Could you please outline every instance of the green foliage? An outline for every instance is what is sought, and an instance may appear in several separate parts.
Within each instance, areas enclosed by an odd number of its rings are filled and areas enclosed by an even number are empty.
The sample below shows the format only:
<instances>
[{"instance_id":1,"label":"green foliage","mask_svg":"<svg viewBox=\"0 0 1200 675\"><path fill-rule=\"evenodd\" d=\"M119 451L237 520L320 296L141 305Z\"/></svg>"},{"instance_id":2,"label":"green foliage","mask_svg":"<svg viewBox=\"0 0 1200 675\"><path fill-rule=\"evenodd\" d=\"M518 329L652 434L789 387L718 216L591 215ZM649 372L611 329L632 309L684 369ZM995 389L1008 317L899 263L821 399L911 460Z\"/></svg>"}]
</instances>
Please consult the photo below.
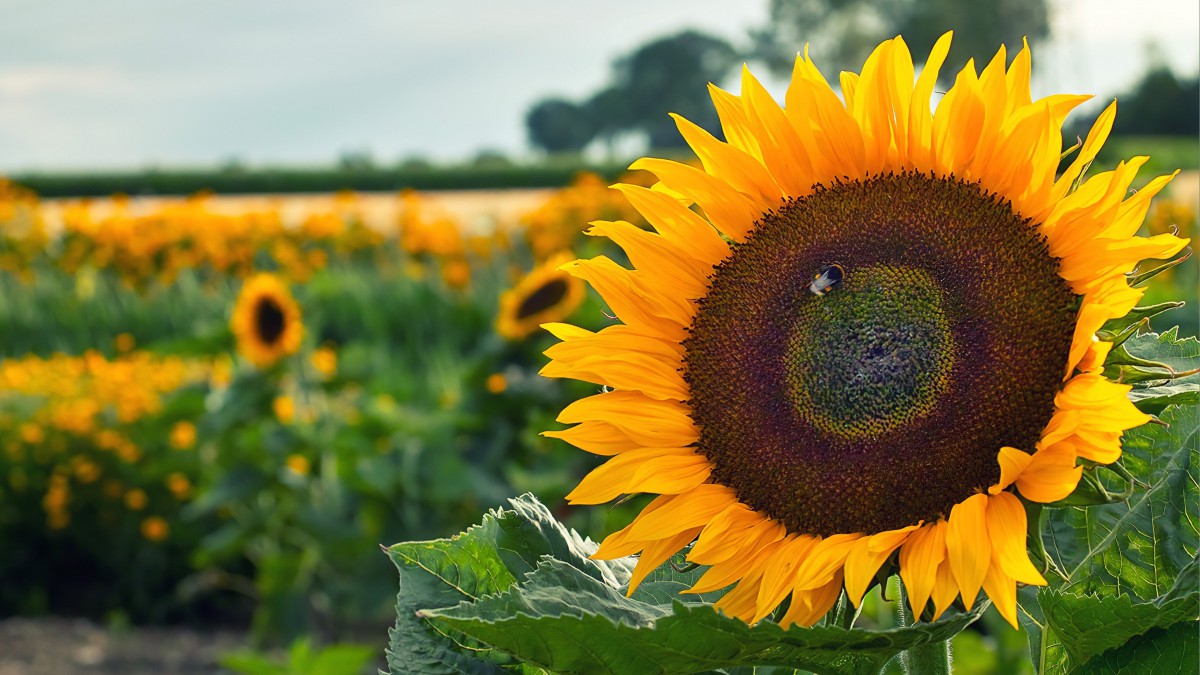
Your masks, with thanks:
<instances>
[{"instance_id":1,"label":"green foliage","mask_svg":"<svg viewBox=\"0 0 1200 675\"><path fill-rule=\"evenodd\" d=\"M391 672L494 672L518 662L556 672L601 672L620 673L726 671L755 666L798 668L825 673L875 673L903 650L947 639L978 618L987 603L968 614L954 613L936 622L883 630L849 629L831 625L784 630L768 620L755 626L718 614L707 604L716 598L680 595L700 573L680 573L667 566L654 571L631 597L624 593L634 560L596 561L587 557L596 546L557 523L545 507L528 495L511 501L511 509L490 512L481 524L452 539L399 544L387 550L401 573L396 622L388 655Z\"/></svg>"},{"instance_id":2,"label":"green foliage","mask_svg":"<svg viewBox=\"0 0 1200 675\"><path fill-rule=\"evenodd\" d=\"M739 55L733 46L720 38L692 30L654 39L614 61L611 82L580 104L556 97L539 101L527 113L526 122L532 144L544 150L580 150L596 137L611 143L618 134L627 133L643 134L651 148L669 150L687 147L669 113L675 113L706 129L717 131L720 125L707 90L708 83L721 83L737 66Z\"/></svg>"},{"instance_id":3,"label":"green foliage","mask_svg":"<svg viewBox=\"0 0 1200 675\"><path fill-rule=\"evenodd\" d=\"M941 79L948 81L973 57L978 72L990 61L1001 42L1007 46L1010 59L1021 47L1023 37L1036 45L1050 35L1050 27L1047 3L1043 0L996 0L981 5L947 0L770 0L768 24L752 32L755 56L765 61L777 76L790 76L795 53L811 42L810 53L826 74L847 70L858 72L872 49L881 41L899 34L904 37L917 63L922 62L937 39L948 30L955 30L954 39Z\"/></svg>"},{"instance_id":4,"label":"green foliage","mask_svg":"<svg viewBox=\"0 0 1200 675\"><path fill-rule=\"evenodd\" d=\"M247 650L225 654L219 660L221 667L245 675L361 675L374 657L374 647L364 645L338 644L314 649L307 638L295 640L284 658L278 658L258 652Z\"/></svg>"},{"instance_id":5,"label":"green foliage","mask_svg":"<svg viewBox=\"0 0 1200 675\"><path fill-rule=\"evenodd\" d=\"M1132 489L1125 500L1084 509L1070 507L1043 510L1045 544L1049 559L1065 578L1048 577L1053 584L1037 592L1024 588L1019 598L1034 660L1041 672L1115 672L1136 665L1144 673L1151 664L1195 663L1200 613L1200 578L1196 558L1200 535L1196 514L1200 512L1200 485L1195 476L1200 463L1200 410L1193 403L1195 376L1169 384L1140 385L1133 398L1139 406L1158 412L1162 424L1149 424L1125 433L1120 470L1096 475L1113 494L1129 488L1124 481L1133 480ZM1194 338L1179 340L1174 332L1133 336L1126 342L1127 354L1182 370L1200 366L1200 350Z\"/></svg>"},{"instance_id":6,"label":"green foliage","mask_svg":"<svg viewBox=\"0 0 1200 675\"><path fill-rule=\"evenodd\" d=\"M407 164L395 167L361 166L354 167L304 168L266 167L231 170L197 169L143 170L125 173L28 173L14 176L14 180L46 197L71 197L104 196L119 193L134 195L185 195L207 190L223 194L257 194L330 192L344 189L366 191L497 189L566 186L580 172L593 172L612 180L626 169L628 162L588 163L577 157L561 157L536 165L482 165L436 166L420 164Z\"/></svg>"}]
</instances>

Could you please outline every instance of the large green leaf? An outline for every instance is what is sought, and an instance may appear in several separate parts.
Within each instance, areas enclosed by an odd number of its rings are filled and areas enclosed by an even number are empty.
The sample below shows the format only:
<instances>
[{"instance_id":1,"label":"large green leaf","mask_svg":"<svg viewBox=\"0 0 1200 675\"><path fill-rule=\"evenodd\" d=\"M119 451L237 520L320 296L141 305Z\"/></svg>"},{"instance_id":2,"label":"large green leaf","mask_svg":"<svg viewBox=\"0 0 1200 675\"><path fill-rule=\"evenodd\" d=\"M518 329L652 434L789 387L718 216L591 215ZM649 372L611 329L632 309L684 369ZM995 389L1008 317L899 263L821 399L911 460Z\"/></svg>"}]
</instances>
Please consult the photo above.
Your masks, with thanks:
<instances>
[{"instance_id":1,"label":"large green leaf","mask_svg":"<svg viewBox=\"0 0 1200 675\"><path fill-rule=\"evenodd\" d=\"M1200 536L1196 514L1200 511L1200 489L1195 472L1200 465L1200 451L1197 447L1200 412L1194 407L1170 407L1161 418L1166 425L1149 424L1126 433L1121 464L1142 486L1125 502L1085 508L1049 509L1049 528L1045 535L1047 549L1060 568L1068 572L1068 587L1076 593L1129 594L1142 601L1149 601L1169 591L1181 569L1192 561Z\"/></svg>"},{"instance_id":2,"label":"large green leaf","mask_svg":"<svg viewBox=\"0 0 1200 675\"><path fill-rule=\"evenodd\" d=\"M1167 629L1158 628L1150 631L1141 639L1130 642L1121 647L1097 656L1078 668L1076 672L1098 675L1116 674L1121 675L1161 675L1165 673L1195 673L1200 659L1200 634L1198 625L1194 622L1178 623Z\"/></svg>"},{"instance_id":3,"label":"large green leaf","mask_svg":"<svg viewBox=\"0 0 1200 675\"><path fill-rule=\"evenodd\" d=\"M1154 660L1163 654L1177 656L1195 653L1195 644L1175 643L1186 637L1194 642L1200 616L1200 583L1195 556L1200 539L1200 485L1196 476L1200 463L1200 412L1195 405L1171 405L1189 399L1192 376L1163 387L1138 388L1131 397L1140 405L1155 404L1162 423L1146 425L1125 434L1120 468L1133 479L1133 490L1125 501L1087 508L1046 508L1044 540L1050 557L1069 579L1056 582L1034 594L1027 589L1021 593L1022 619L1030 630L1030 647L1040 673L1090 672L1130 666L1134 657ZM1179 341L1172 330L1163 335L1150 334L1129 338L1129 355L1166 364L1177 370L1194 368L1200 347L1194 339ZM1117 493L1126 486L1116 473L1103 470L1100 475Z\"/></svg>"},{"instance_id":4,"label":"large green leaf","mask_svg":"<svg viewBox=\"0 0 1200 675\"><path fill-rule=\"evenodd\" d=\"M400 544L387 550L400 571L400 592L388 660L391 672L486 673L516 668L532 673L543 667L558 672L695 672L756 666L777 666L835 673L877 673L889 659L907 648L950 638L978 618L987 605L986 601L969 614L955 612L938 622L882 631L846 630L839 627L793 628L787 631L768 621L753 627L717 613L709 606L720 594L680 594L697 580L700 570L678 571L668 564L652 572L630 598L623 593L636 560L594 561L588 557L596 545L558 523L543 505L528 495L511 501L511 508L489 513L479 525L452 539Z\"/></svg>"},{"instance_id":5,"label":"large green leaf","mask_svg":"<svg viewBox=\"0 0 1200 675\"><path fill-rule=\"evenodd\" d=\"M784 629L769 621L751 627L739 620L722 615L706 605L661 602L663 596L649 597L640 591L630 599L617 587L608 585L559 560L545 558L518 588L454 607L421 612L439 626L460 631L558 673L682 673L760 665L800 668L820 673L877 673L895 654L918 645L949 639L977 618L983 607L970 614L957 613L937 622L883 631L851 630L830 626Z\"/></svg>"},{"instance_id":6,"label":"large green leaf","mask_svg":"<svg viewBox=\"0 0 1200 675\"><path fill-rule=\"evenodd\" d=\"M1038 601L1057 638L1069 655L1072 663L1081 664L1106 651L1117 648L1158 628L1168 628L1178 623L1187 622L1194 624L1200 616L1200 567L1194 559L1177 577L1174 586L1167 593L1151 602L1138 603L1130 595L1082 595L1061 589L1049 589L1039 594Z\"/></svg>"}]
</instances>

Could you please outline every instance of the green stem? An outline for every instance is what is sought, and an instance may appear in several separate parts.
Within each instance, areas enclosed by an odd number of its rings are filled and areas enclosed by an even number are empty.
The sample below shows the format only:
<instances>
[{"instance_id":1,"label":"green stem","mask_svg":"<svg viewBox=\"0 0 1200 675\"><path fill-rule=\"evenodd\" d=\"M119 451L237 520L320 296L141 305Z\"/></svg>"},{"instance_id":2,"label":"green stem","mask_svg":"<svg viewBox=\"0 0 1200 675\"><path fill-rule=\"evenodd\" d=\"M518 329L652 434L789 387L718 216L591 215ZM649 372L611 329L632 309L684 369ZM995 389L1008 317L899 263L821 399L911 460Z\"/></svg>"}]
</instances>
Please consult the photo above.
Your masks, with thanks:
<instances>
[{"instance_id":1,"label":"green stem","mask_svg":"<svg viewBox=\"0 0 1200 675\"><path fill-rule=\"evenodd\" d=\"M901 653L900 657L902 666L906 675L951 675L950 643L948 639L919 645ZM909 606L906 590L901 582L897 606L900 620L903 625L914 625L920 618L913 616Z\"/></svg>"}]
</instances>

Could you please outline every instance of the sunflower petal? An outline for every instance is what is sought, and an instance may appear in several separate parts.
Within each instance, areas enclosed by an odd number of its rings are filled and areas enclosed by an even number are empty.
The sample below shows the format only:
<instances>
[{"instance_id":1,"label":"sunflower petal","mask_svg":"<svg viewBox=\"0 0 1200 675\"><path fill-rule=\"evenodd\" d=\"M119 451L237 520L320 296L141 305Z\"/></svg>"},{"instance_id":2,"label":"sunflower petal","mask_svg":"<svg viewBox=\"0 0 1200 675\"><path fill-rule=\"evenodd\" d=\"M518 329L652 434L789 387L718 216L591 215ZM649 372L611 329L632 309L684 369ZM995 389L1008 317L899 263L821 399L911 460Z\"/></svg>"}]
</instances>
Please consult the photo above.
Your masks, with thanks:
<instances>
[{"instance_id":1,"label":"sunflower petal","mask_svg":"<svg viewBox=\"0 0 1200 675\"><path fill-rule=\"evenodd\" d=\"M952 508L946 534L947 558L967 610L972 607L987 572L991 557L991 547L986 526L987 495L975 494Z\"/></svg>"}]
</instances>

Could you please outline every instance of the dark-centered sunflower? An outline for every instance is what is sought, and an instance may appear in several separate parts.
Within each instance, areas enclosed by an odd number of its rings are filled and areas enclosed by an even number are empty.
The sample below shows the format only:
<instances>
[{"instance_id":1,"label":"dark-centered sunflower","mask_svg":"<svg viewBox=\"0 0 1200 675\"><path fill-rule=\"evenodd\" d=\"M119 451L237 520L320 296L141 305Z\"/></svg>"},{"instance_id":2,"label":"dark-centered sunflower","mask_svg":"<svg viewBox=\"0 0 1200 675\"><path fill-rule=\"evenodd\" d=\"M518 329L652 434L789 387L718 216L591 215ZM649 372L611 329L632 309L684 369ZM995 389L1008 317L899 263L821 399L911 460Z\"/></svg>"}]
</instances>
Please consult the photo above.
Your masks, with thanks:
<instances>
[{"instance_id":1,"label":"dark-centered sunflower","mask_svg":"<svg viewBox=\"0 0 1200 675\"><path fill-rule=\"evenodd\" d=\"M508 340L521 340L536 330L541 324L564 320L579 307L585 296L584 282L559 268L574 257L569 253L562 252L552 256L525 276L514 286L501 295L496 322L496 331Z\"/></svg>"},{"instance_id":2,"label":"dark-centered sunflower","mask_svg":"<svg viewBox=\"0 0 1200 675\"><path fill-rule=\"evenodd\" d=\"M678 116L675 121L703 167L647 158L632 165L658 176L655 188L616 185L658 233L620 222L595 222L590 233L609 237L626 251L634 270L603 257L569 263L564 269L591 283L622 322L595 333L560 323L546 326L562 341L549 349L545 374L605 384L603 392L568 405L557 420L575 426L548 434L608 458L568 496L573 503L597 504L631 492L659 494L629 525L604 539L597 558L640 555L629 589L685 546L688 560L708 567L692 592L731 587L716 607L749 622L759 621L791 597L781 624L811 625L828 612L843 589L856 606L877 577L898 571L916 617L931 603L937 618L957 599L970 609L982 590L1015 626L1017 585L1046 583L1027 555L1024 502L1055 502L1075 490L1085 461L1102 465L1119 459L1121 433L1149 420L1126 399L1128 388L1100 375L1110 344L1096 339L1102 323L1127 314L1142 294L1124 276L1140 259L1174 256L1187 242L1171 235L1134 237L1152 199L1172 177L1158 177L1133 194L1129 188L1145 156L1082 180L1114 123L1115 103L1104 111L1064 172L1057 176L1065 115L1089 97L1062 94L1031 101L1028 47L1008 67L1003 47L981 73L968 63L932 113L929 101L951 37L938 40L918 78L902 38L881 43L858 74L843 73L840 99L806 55L798 57L783 108L747 70L739 96L711 87L726 142Z\"/></svg>"},{"instance_id":3,"label":"dark-centered sunflower","mask_svg":"<svg viewBox=\"0 0 1200 675\"><path fill-rule=\"evenodd\" d=\"M273 274L260 273L247 280L243 285L232 314L231 327L236 339L239 352L258 367L267 368L286 356L296 353L300 349L303 333L303 328L300 309L285 283Z\"/></svg>"}]
</instances>

